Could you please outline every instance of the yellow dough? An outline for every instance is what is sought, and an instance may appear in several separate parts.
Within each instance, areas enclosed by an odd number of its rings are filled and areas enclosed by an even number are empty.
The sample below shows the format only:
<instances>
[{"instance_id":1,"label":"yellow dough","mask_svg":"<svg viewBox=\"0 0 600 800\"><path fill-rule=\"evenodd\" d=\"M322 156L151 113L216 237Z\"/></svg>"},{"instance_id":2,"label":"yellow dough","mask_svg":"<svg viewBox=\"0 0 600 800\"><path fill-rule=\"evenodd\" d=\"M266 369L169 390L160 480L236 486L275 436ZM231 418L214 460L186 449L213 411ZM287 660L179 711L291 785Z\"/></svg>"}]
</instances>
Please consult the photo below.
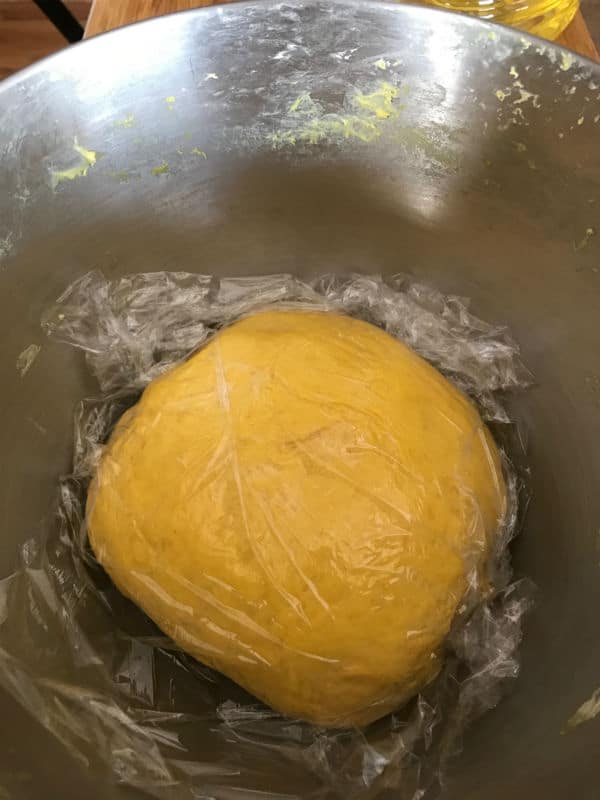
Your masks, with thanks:
<instances>
[{"instance_id":1,"label":"yellow dough","mask_svg":"<svg viewBox=\"0 0 600 800\"><path fill-rule=\"evenodd\" d=\"M497 449L473 405L439 373L408 348L371 324L331 313L280 310L255 314L223 330L193 357L147 387L139 403L121 418L103 455L87 503L89 535L97 557L119 587L188 653L230 677L276 710L326 726L364 725L399 706L433 678L441 667L441 646L470 581L477 578L505 508L506 496Z\"/></svg>"}]
</instances>

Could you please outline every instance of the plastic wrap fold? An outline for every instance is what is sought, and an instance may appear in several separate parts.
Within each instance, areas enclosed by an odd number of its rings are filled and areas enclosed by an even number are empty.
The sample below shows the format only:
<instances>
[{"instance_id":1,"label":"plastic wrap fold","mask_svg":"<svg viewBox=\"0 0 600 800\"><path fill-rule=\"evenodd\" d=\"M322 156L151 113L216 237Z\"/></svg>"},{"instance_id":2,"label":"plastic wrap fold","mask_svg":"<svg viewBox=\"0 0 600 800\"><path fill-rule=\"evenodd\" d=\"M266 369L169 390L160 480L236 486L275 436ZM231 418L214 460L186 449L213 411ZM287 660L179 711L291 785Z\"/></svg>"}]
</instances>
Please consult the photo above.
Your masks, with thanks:
<instances>
[{"instance_id":1,"label":"plastic wrap fold","mask_svg":"<svg viewBox=\"0 0 600 800\"><path fill-rule=\"evenodd\" d=\"M531 600L526 581L512 581L507 547L517 528L522 481L511 461L518 440L502 401L503 393L524 387L530 378L506 329L486 324L471 314L464 298L448 297L400 276L390 278L326 275L308 283L288 275L227 279L183 273L139 274L111 281L94 271L69 287L41 322L50 336L85 351L87 365L100 384L101 395L81 401L76 412L73 473L61 481L56 529L45 542L33 539L23 546L18 570L0 584L0 683L70 750L72 755L91 768L165 798L298 798L374 798L387 789L400 800L418 800L442 780L446 760L458 749L466 724L499 701L508 679L516 678L522 617ZM129 600L120 593L96 559L89 542L85 516L86 497L113 428L149 384L210 342L218 331L246 315L266 309L339 313L371 323L409 346L473 400L501 447L506 503L500 529L485 553L485 578L479 569L468 572L468 587L443 645L437 676L407 702L366 727L317 725L275 712L221 674L188 655ZM312 601L328 606L311 584ZM203 602L216 605L217 591L210 598L204 589ZM262 657L252 649L247 660ZM258 615L246 625L259 626Z\"/></svg>"}]
</instances>

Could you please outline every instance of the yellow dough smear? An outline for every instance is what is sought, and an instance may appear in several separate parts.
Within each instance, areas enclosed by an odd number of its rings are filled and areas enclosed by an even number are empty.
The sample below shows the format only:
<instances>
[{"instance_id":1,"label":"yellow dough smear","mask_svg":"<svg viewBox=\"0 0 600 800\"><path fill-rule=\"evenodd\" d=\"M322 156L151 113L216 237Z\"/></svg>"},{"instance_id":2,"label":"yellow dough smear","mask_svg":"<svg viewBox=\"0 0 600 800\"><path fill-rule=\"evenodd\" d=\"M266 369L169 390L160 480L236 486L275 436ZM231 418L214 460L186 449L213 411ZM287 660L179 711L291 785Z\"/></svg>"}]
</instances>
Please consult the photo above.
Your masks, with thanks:
<instances>
[{"instance_id":1,"label":"yellow dough smear","mask_svg":"<svg viewBox=\"0 0 600 800\"><path fill-rule=\"evenodd\" d=\"M470 581L481 569L505 509L506 495L497 449L473 404L413 351L371 324L333 313L283 310L258 313L222 330L197 354L148 386L139 402L121 418L105 450L89 495L87 513L90 540L98 558L122 592L134 600L180 646L205 664L217 669L280 712L330 727L364 725L401 705L436 676L441 666L441 646Z\"/></svg>"}]
</instances>

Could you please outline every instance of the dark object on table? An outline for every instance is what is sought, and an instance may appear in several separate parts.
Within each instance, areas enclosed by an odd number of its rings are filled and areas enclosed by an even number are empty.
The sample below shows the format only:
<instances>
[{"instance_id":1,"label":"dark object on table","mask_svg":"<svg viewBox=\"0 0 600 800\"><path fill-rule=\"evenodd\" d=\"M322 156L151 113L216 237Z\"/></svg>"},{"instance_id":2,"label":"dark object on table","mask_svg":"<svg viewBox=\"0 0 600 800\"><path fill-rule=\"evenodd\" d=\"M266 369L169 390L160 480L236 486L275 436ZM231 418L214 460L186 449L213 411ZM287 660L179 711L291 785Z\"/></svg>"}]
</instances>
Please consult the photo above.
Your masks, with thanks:
<instances>
[{"instance_id":1,"label":"dark object on table","mask_svg":"<svg viewBox=\"0 0 600 800\"><path fill-rule=\"evenodd\" d=\"M83 38L84 30L78 21L71 13L64 3L59 0L32 0L48 18L66 39L71 43L77 42Z\"/></svg>"}]
</instances>

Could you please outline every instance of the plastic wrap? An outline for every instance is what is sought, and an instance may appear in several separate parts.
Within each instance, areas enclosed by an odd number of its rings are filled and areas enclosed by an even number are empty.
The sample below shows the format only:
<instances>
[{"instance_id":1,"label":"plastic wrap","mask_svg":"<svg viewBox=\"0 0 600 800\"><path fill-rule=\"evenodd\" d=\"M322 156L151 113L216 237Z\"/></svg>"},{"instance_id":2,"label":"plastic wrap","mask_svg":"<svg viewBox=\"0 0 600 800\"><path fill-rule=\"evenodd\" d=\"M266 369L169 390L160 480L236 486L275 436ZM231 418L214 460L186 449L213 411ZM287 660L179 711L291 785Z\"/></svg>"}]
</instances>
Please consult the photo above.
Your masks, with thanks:
<instances>
[{"instance_id":1,"label":"plastic wrap","mask_svg":"<svg viewBox=\"0 0 600 800\"><path fill-rule=\"evenodd\" d=\"M286 275L246 279L225 279L181 273L140 274L108 282L101 273L90 273L68 288L42 321L48 335L84 350L89 367L100 383L101 396L82 401L76 414L73 472L61 482L57 528L47 541L30 540L21 550L22 567L0 585L0 683L65 744L74 757L122 782L142 787L158 797L237 798L260 792L262 797L370 798L389 788L402 800L417 800L442 779L446 759L456 751L466 724L500 699L506 680L517 676L521 619L531 600L526 582L512 582L507 546L517 527L520 481L507 453L516 441L500 396L527 384L529 376L506 329L489 326L469 313L465 299L449 297L405 279L326 275L308 284ZM198 350L205 353L218 330L253 312L264 310L337 313L367 321L408 345L472 398L502 446L502 470L505 487L503 511L495 535L475 536L479 547L459 552L466 586L441 647L431 646L436 667L410 691L399 692L391 714L366 713L367 726L345 727L343 714L314 724L281 714L253 698L227 678L186 654L173 640L189 643L177 620L170 626L156 610L152 615L174 638L167 637L141 610L119 592L99 564L90 545L84 511L90 482L102 472L109 435L148 384L168 372ZM225 616L237 613L237 624L219 632L220 641L233 640L251 662L265 661L263 674L276 685L286 660L275 663L255 642L266 634L260 614L242 617L241 631L258 629L255 638L240 635L239 608L232 600ZM280 600L292 610L290 625L318 631L334 607L288 551L288 562L304 583L312 608L321 605L322 617L303 619L304 607L295 596ZM212 593L199 583L192 591L208 629L217 625L211 613L231 586ZM382 496L368 484L363 491L388 513L409 513ZM376 619L371 631L359 631L375 651L394 626L378 629ZM140 598L123 579L123 569L109 559L108 570L129 595ZM194 651L222 668L222 660L211 656L208 638ZM333 572L338 566L327 549L315 554ZM286 587L274 577L274 564L264 574L282 596ZM339 692L352 682L340 663ZM165 585L152 585L151 595L165 598ZM377 572L381 566L371 551L368 566ZM227 583L216 571L207 580Z\"/></svg>"}]
</instances>

